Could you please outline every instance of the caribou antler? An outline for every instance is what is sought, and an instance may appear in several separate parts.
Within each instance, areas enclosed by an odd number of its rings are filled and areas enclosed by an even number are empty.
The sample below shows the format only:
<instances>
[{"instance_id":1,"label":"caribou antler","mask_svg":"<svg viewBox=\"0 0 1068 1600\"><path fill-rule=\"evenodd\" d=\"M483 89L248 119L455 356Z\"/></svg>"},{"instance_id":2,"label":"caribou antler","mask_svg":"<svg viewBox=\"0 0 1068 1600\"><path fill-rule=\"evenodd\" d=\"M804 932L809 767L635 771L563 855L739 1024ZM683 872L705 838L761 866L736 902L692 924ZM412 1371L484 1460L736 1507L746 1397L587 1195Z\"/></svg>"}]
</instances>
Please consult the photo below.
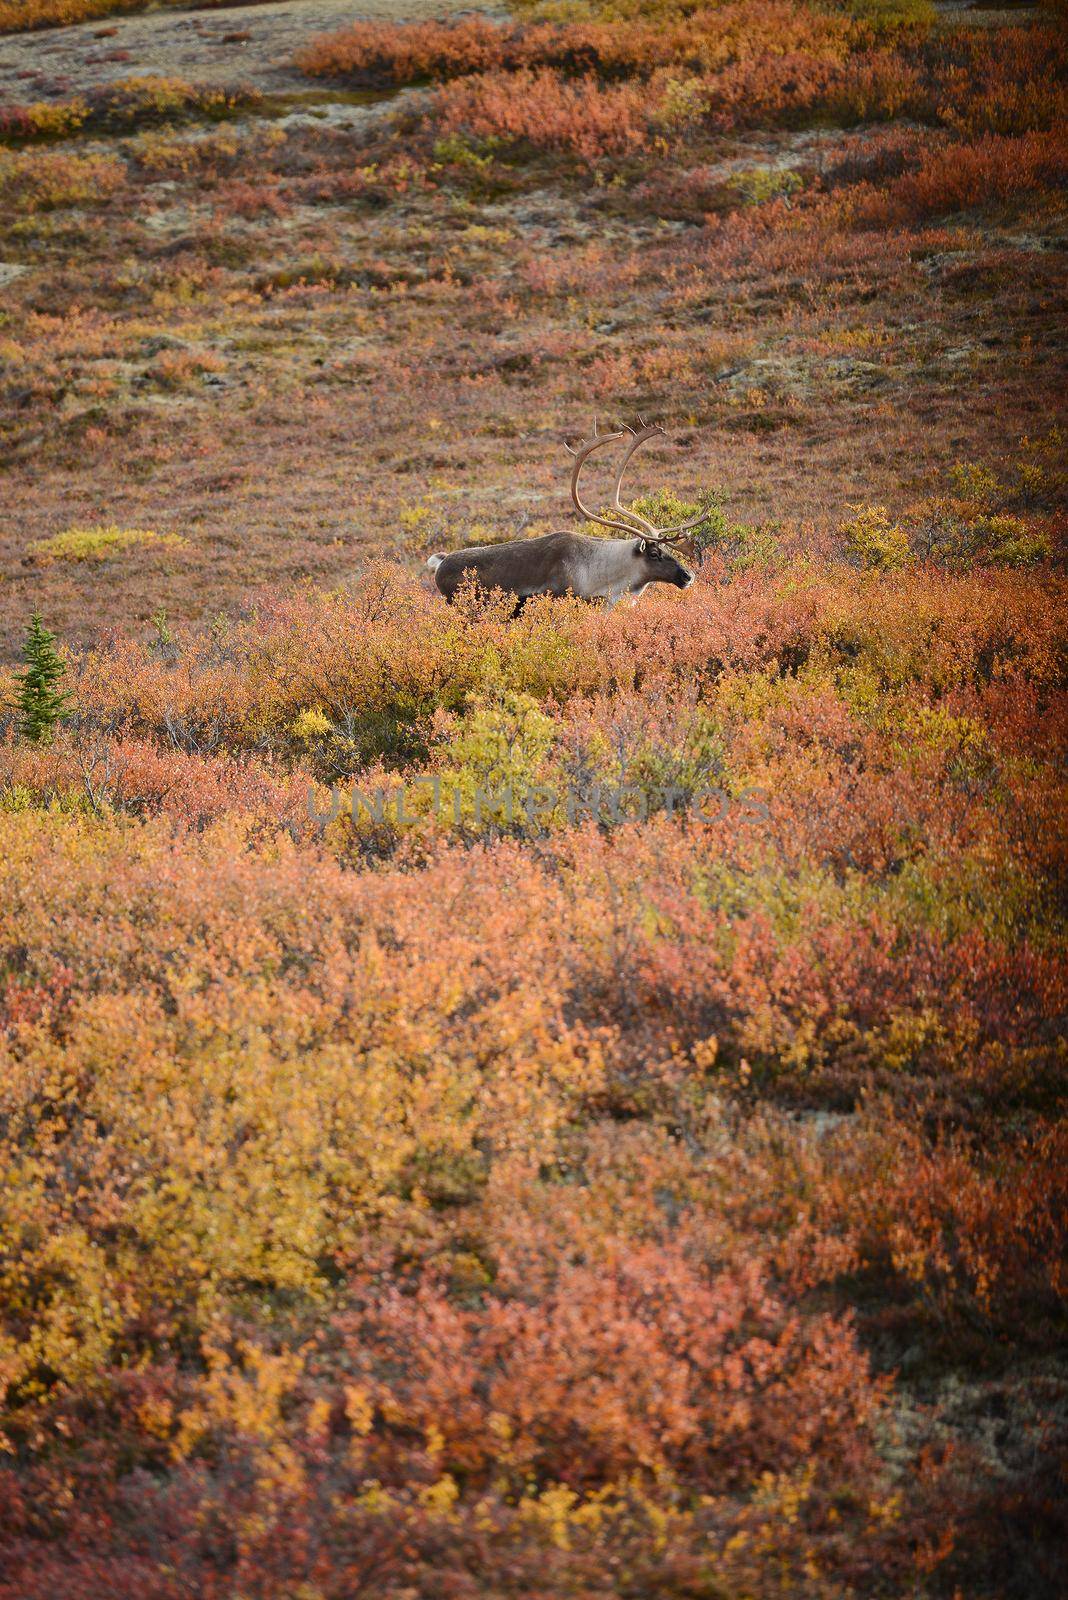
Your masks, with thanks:
<instances>
[{"instance_id":1,"label":"caribou antler","mask_svg":"<svg viewBox=\"0 0 1068 1600\"><path fill-rule=\"evenodd\" d=\"M604 526L614 528L632 536L636 534L658 544L672 543L707 519L708 512L704 510L694 517L672 527L660 528L640 514L624 506L620 498L623 479L631 459L640 446L655 436L663 436L663 429L656 425L645 424L639 414L637 430L626 424L622 430L598 435L595 425L594 437L576 449L565 445L569 453L576 458L571 479L571 495L576 508L585 519ZM578 491L579 478L585 462L595 452L630 435L630 440L617 475L614 496L614 510L631 522L625 522L595 514L583 503Z\"/></svg>"},{"instance_id":2,"label":"caribou antler","mask_svg":"<svg viewBox=\"0 0 1068 1600\"><path fill-rule=\"evenodd\" d=\"M581 472L586 460L596 451L623 438L633 430L628 428L602 435L596 434L596 424L593 438L575 449L565 443L568 453L575 457L575 465L572 472L570 488L573 502L579 513L589 521L608 527L616 528L631 536L640 530L633 525L597 515L584 504L578 492L578 485ZM625 515L635 515L624 511Z\"/></svg>"}]
</instances>

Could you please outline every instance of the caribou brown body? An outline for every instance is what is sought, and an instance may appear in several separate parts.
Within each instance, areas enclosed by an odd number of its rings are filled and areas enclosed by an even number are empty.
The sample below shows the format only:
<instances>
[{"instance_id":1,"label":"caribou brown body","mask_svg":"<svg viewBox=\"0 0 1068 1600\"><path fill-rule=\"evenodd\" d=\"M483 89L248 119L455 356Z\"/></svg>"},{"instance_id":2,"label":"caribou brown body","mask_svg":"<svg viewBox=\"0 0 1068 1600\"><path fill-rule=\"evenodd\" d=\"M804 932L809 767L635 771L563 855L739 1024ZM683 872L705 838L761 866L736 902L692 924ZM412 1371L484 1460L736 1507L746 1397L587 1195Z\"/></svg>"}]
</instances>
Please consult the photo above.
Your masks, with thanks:
<instances>
[{"instance_id":1,"label":"caribou brown body","mask_svg":"<svg viewBox=\"0 0 1068 1600\"><path fill-rule=\"evenodd\" d=\"M522 601L536 595L573 596L589 600L602 598L614 605L628 595L637 598L650 583L665 582L686 589L694 576L656 543L645 539L607 540L569 532L555 532L543 536L431 556L427 564L434 573L436 586L450 603L462 581L474 578L482 589L500 589Z\"/></svg>"},{"instance_id":2,"label":"caribou brown body","mask_svg":"<svg viewBox=\"0 0 1068 1600\"><path fill-rule=\"evenodd\" d=\"M631 457L640 445L662 430L642 425L638 431L631 428L596 436L572 453L576 458L571 480L571 496L577 510L588 520L626 534L624 539L603 539L567 531L431 556L428 561L438 590L451 602L462 582L473 580L484 590L499 589L516 597L516 611L534 595L564 596L569 593L586 600L603 599L614 605L628 595L636 599L650 583L662 582L686 589L694 577L668 550L667 546L706 519L705 511L675 527L659 528L636 511L623 506L620 499L622 480ZM612 517L599 515L582 502L578 488L581 469L591 453L627 436L631 437L617 476Z\"/></svg>"}]
</instances>

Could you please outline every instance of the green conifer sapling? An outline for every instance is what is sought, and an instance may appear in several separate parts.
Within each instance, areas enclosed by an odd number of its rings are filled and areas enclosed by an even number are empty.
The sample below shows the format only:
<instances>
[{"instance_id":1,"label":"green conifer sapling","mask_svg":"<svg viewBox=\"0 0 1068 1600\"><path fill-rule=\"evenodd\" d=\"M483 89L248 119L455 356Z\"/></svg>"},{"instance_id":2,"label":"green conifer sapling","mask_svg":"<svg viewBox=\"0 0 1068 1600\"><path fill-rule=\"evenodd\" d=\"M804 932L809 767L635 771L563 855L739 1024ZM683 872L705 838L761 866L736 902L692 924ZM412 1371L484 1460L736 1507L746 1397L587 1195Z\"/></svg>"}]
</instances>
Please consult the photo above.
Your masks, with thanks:
<instances>
[{"instance_id":1,"label":"green conifer sapling","mask_svg":"<svg viewBox=\"0 0 1068 1600\"><path fill-rule=\"evenodd\" d=\"M19 684L17 730L19 735L33 743L42 743L50 737L70 697L57 687L65 674L65 666L56 649L54 636L43 624L39 611L35 608L22 650L25 670L15 676Z\"/></svg>"}]
</instances>

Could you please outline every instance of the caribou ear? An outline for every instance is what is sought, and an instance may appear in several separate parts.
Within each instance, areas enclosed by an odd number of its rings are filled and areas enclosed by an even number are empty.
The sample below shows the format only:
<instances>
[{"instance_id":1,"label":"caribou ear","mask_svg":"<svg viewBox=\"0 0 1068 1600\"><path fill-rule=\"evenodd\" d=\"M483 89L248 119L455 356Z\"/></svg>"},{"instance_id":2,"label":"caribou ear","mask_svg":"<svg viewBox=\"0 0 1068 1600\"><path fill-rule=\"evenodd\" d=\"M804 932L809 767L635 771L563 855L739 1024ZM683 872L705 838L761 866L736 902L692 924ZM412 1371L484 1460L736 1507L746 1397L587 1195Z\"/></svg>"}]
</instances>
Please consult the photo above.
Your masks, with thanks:
<instances>
[{"instance_id":1,"label":"caribou ear","mask_svg":"<svg viewBox=\"0 0 1068 1600\"><path fill-rule=\"evenodd\" d=\"M639 554L646 554L647 545L647 541L643 539L639 541Z\"/></svg>"}]
</instances>

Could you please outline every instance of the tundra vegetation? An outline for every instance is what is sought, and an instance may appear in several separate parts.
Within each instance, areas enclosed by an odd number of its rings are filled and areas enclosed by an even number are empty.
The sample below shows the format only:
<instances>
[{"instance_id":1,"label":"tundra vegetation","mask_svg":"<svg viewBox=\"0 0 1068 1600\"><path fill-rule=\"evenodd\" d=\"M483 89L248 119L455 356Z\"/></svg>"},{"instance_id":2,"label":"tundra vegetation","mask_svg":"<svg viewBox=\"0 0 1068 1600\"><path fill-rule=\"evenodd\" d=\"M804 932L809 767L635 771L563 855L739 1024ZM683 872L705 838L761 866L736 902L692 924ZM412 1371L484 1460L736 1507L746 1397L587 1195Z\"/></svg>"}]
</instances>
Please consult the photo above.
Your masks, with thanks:
<instances>
[{"instance_id":1,"label":"tundra vegetation","mask_svg":"<svg viewBox=\"0 0 1068 1600\"><path fill-rule=\"evenodd\" d=\"M947 21L919 2L835 8L765 0L699 6L629 0L406 25L359 23L301 50L302 92L136 77L92 91L40 80L0 117L0 443L0 1600L327 1600L473 1597L1054 1597L1065 1557L1068 1366L1065 1362L1068 632L1064 563L1065 41L1054 10ZM704 511L690 590L651 589L632 610L468 594L446 607L425 574L426 554L565 525L568 440L646 411L668 430L644 457L641 513L661 526ZM42 1L0 12L49 23L117 8ZM507 788L544 797L536 808L489 804Z\"/></svg>"}]
</instances>

